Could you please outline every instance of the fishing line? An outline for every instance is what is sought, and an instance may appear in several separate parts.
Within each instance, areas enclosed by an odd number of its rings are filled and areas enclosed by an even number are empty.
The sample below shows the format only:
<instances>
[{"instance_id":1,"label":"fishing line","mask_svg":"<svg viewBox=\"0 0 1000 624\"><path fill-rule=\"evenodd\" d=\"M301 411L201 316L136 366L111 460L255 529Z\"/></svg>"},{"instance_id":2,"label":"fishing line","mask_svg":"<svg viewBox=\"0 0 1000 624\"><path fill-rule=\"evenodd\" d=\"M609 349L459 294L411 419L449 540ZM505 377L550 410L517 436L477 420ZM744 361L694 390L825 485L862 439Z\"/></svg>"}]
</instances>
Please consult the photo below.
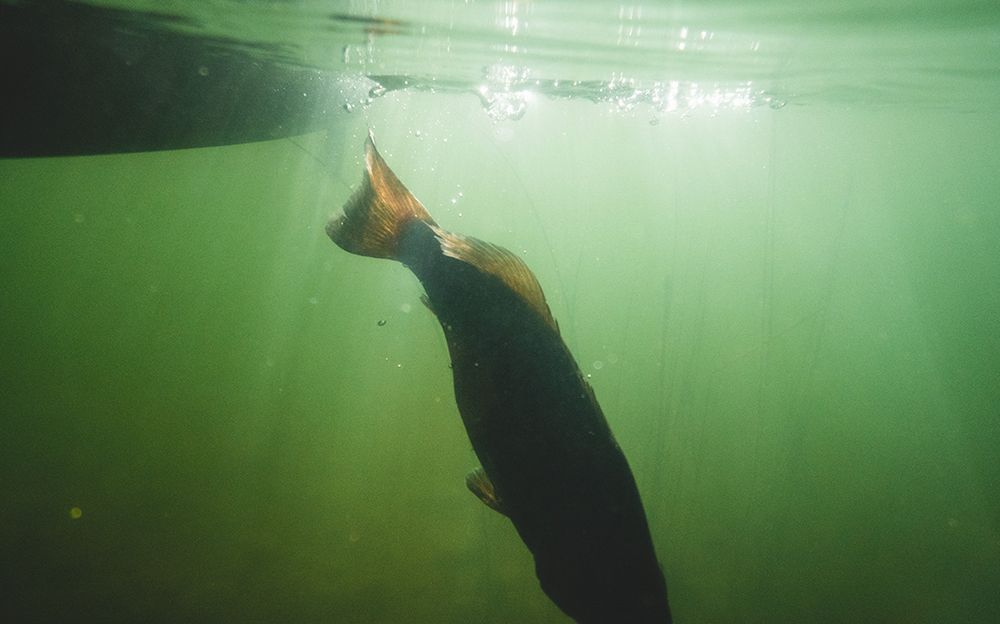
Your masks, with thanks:
<instances>
[{"instance_id":1,"label":"fishing line","mask_svg":"<svg viewBox=\"0 0 1000 624\"><path fill-rule=\"evenodd\" d=\"M490 135L485 132L475 124L464 114L458 115L471 127L484 137L487 142L491 145L501 160L506 166L523 193L541 234L555 271L557 284L561 297L566 304L566 312L570 326L575 328L575 323L573 317L573 312L562 277L558 261L537 207L532 199L528 189L519 176L515 168Z\"/></svg>"},{"instance_id":2,"label":"fishing line","mask_svg":"<svg viewBox=\"0 0 1000 624\"><path fill-rule=\"evenodd\" d=\"M328 169L329 163L319 157L300 143L295 140L297 137L287 137L285 139L310 157L323 169ZM342 185L349 191L353 191L353 188L348 184L339 176L335 178L330 177ZM307 137L312 135L303 135Z\"/></svg>"}]
</instances>

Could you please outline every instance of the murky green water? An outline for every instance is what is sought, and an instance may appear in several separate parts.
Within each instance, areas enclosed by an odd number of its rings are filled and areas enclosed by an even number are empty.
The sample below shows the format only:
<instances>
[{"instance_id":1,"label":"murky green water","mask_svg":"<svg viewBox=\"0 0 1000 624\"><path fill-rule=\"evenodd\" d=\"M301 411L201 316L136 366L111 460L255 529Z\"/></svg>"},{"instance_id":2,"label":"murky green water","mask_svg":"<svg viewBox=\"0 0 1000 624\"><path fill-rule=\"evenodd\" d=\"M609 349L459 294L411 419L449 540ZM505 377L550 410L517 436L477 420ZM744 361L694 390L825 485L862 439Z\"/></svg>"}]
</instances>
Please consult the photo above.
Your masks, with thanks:
<instances>
[{"instance_id":1,"label":"murky green water","mask_svg":"<svg viewBox=\"0 0 1000 624\"><path fill-rule=\"evenodd\" d=\"M446 344L413 276L399 264L348 255L328 241L322 227L360 178L363 139L371 127L387 161L443 227L517 250L538 276L569 345L592 384L639 483L677 622L994 622L1000 619L1000 312L1000 169L996 18L986 6L918 3L883 14L845 5L814 22L782 4L757 12L705 4L653 9L590 3L582 13L539 2L520 6L518 34L510 29L511 4L351 3L343 12L405 22L394 35L363 25L310 29L313 6L269 30L265 19L241 26L225 4L213 16L251 41L302 31L304 46L283 56L318 57L348 42L323 69L412 76L415 84L356 102L334 127L305 137L217 148L124 155L0 161L0 564L4 576L0 620L15 622L569 622L538 588L530 555L508 521L467 492L463 475L477 464L454 404ZM675 51L683 24L699 37L715 23L733 44L684 61ZM456 16L457 41L475 49L450 51L445 15ZM508 46L526 30L530 44L522 59ZM530 71L488 80L491 65ZM763 61L739 51L757 40ZM711 89L698 82L699 67L713 76ZM495 98L471 93L481 79ZM558 91L587 79L586 92ZM496 103L526 107L506 116ZM612 72L596 59L621 60Z\"/></svg>"}]
</instances>

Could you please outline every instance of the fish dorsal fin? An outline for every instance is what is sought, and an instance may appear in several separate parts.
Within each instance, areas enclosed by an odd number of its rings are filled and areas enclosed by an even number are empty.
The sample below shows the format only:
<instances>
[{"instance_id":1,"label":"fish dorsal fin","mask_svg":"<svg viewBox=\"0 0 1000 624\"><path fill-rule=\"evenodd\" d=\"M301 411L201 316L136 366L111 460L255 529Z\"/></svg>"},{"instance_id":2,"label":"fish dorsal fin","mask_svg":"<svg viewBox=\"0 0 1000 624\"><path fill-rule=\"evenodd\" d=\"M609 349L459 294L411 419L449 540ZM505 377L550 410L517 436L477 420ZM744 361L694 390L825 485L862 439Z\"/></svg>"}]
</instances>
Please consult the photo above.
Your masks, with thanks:
<instances>
[{"instance_id":1,"label":"fish dorsal fin","mask_svg":"<svg viewBox=\"0 0 1000 624\"><path fill-rule=\"evenodd\" d=\"M466 483L468 488L489 507L502 514L507 515L504 510L500 501L496 495L494 487L492 483L482 467L478 467L466 476Z\"/></svg>"},{"instance_id":2,"label":"fish dorsal fin","mask_svg":"<svg viewBox=\"0 0 1000 624\"><path fill-rule=\"evenodd\" d=\"M512 290L520 295L542 318L552 329L558 332L558 326L545 299L542 289L534 275L522 260L506 249L481 240L452 233L432 225L444 255L460 260L474 266L484 273L490 274L500 279Z\"/></svg>"}]
</instances>

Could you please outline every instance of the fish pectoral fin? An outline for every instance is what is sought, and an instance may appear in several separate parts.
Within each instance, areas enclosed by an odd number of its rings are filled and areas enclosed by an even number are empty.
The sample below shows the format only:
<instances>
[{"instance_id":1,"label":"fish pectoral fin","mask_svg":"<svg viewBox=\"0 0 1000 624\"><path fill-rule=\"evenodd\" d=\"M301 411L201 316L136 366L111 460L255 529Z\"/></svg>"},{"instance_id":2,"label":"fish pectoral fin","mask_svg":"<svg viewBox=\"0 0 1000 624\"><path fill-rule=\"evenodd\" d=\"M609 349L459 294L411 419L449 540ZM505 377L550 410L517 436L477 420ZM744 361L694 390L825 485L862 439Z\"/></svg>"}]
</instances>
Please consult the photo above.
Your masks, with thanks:
<instances>
[{"instance_id":1,"label":"fish pectoral fin","mask_svg":"<svg viewBox=\"0 0 1000 624\"><path fill-rule=\"evenodd\" d=\"M433 306L428 296L424 293L420 295L420 300L423 305L431 312L431 314L436 316Z\"/></svg>"},{"instance_id":2,"label":"fish pectoral fin","mask_svg":"<svg viewBox=\"0 0 1000 624\"><path fill-rule=\"evenodd\" d=\"M467 488L472 492L490 508L504 515L507 515L502 506L500 501L496 495L493 484L481 466L467 474L466 480Z\"/></svg>"}]
</instances>

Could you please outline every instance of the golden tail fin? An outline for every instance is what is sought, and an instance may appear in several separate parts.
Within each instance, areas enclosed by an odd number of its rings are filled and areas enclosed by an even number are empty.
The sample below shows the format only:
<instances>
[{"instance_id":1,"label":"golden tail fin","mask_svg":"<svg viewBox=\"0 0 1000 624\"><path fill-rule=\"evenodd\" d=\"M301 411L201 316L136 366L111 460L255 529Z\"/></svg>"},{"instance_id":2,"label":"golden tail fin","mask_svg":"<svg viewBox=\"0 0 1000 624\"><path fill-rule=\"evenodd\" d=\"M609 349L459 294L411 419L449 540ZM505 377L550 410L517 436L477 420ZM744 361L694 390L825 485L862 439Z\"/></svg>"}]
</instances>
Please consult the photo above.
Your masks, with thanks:
<instances>
[{"instance_id":1,"label":"golden tail fin","mask_svg":"<svg viewBox=\"0 0 1000 624\"><path fill-rule=\"evenodd\" d=\"M399 237L403 225L414 219L436 225L426 210L393 173L379 154L374 145L373 137L370 132L366 144L366 168L361 185L343 207L343 214L333 216L326 226L326 232L333 242L349 253L379 258L396 259L398 255Z\"/></svg>"}]
</instances>

